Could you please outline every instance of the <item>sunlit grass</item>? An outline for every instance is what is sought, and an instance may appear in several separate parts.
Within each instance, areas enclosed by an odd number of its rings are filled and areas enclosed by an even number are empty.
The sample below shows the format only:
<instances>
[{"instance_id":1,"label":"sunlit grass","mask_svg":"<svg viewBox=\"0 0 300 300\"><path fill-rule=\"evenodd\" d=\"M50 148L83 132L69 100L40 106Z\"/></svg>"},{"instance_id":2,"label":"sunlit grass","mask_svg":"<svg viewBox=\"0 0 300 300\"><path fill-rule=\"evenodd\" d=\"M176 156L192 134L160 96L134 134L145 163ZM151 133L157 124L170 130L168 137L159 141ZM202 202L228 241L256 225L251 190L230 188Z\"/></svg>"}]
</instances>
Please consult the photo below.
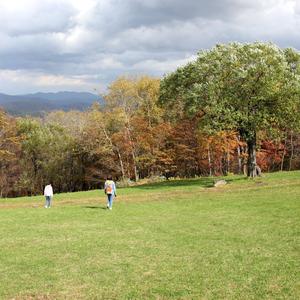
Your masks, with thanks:
<instances>
[{"instance_id":1,"label":"sunlit grass","mask_svg":"<svg viewBox=\"0 0 300 300\"><path fill-rule=\"evenodd\" d=\"M204 178L166 182L118 190L118 195L112 211L105 210L105 196L102 190L55 195L52 209L43 209L44 199L41 195L37 197L0 200L0 299L203 299L300 299L300 172L271 174L253 181L239 176L228 177L228 185L218 188L213 187L214 178Z\"/></svg>"}]
</instances>

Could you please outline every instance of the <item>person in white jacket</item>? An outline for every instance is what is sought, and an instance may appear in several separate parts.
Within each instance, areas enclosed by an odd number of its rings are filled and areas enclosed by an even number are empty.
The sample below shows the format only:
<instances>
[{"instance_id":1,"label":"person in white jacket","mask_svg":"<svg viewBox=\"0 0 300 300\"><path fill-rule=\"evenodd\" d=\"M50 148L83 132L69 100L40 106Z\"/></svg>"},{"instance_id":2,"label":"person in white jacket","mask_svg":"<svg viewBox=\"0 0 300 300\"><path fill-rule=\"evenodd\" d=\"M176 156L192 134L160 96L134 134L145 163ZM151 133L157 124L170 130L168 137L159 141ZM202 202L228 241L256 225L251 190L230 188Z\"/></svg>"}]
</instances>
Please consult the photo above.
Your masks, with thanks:
<instances>
[{"instance_id":1,"label":"person in white jacket","mask_svg":"<svg viewBox=\"0 0 300 300\"><path fill-rule=\"evenodd\" d=\"M44 195L46 200L45 207L46 208L50 208L51 206L51 204L53 196L53 189L51 184L47 185L46 184L44 191Z\"/></svg>"}]
</instances>

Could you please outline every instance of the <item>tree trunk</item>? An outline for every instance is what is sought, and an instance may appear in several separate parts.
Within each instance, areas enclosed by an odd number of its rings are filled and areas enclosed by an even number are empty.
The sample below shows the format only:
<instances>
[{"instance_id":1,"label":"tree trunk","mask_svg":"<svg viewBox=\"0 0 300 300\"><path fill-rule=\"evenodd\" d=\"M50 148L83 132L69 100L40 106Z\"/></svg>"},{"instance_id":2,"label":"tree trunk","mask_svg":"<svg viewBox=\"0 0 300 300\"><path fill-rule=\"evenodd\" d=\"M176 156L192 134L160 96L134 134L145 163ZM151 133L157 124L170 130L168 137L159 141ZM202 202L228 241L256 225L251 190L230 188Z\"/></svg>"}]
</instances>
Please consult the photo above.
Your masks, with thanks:
<instances>
[{"instance_id":1,"label":"tree trunk","mask_svg":"<svg viewBox=\"0 0 300 300\"><path fill-rule=\"evenodd\" d=\"M139 180L139 176L137 167L136 163L136 159L134 145L132 140L131 133L129 127L129 126L130 125L126 126L126 130L127 132L128 138L131 148L131 154L133 162L133 166L135 181L137 182Z\"/></svg>"},{"instance_id":2,"label":"tree trunk","mask_svg":"<svg viewBox=\"0 0 300 300\"><path fill-rule=\"evenodd\" d=\"M238 143L237 149L238 161L238 174L241 174L242 172L242 164L241 153L240 138L241 137L237 136L236 139Z\"/></svg>"},{"instance_id":3,"label":"tree trunk","mask_svg":"<svg viewBox=\"0 0 300 300\"><path fill-rule=\"evenodd\" d=\"M110 148L111 146L112 152L115 149L117 153L118 157L121 170L122 177L123 181L125 180L125 176L124 167L121 155L118 147L114 145L106 130L104 126L103 125L102 129L108 142L109 142Z\"/></svg>"},{"instance_id":4,"label":"tree trunk","mask_svg":"<svg viewBox=\"0 0 300 300\"><path fill-rule=\"evenodd\" d=\"M248 150L247 171L247 176L253 178L257 176L258 175L257 172L256 153L256 137L254 134L254 137L248 140L247 141Z\"/></svg>"},{"instance_id":5,"label":"tree trunk","mask_svg":"<svg viewBox=\"0 0 300 300\"><path fill-rule=\"evenodd\" d=\"M226 171L227 175L230 171L230 155L229 142L227 145L227 173Z\"/></svg>"},{"instance_id":6,"label":"tree trunk","mask_svg":"<svg viewBox=\"0 0 300 300\"><path fill-rule=\"evenodd\" d=\"M208 151L207 149L208 153L208 157L209 171L209 176L212 176L212 171L211 160L210 147L208 143Z\"/></svg>"},{"instance_id":7,"label":"tree trunk","mask_svg":"<svg viewBox=\"0 0 300 300\"><path fill-rule=\"evenodd\" d=\"M290 144L291 142L291 151L289 163L289 171L291 171L292 167L292 162L294 154L294 150L293 137L293 133L291 130Z\"/></svg>"},{"instance_id":8,"label":"tree trunk","mask_svg":"<svg viewBox=\"0 0 300 300\"><path fill-rule=\"evenodd\" d=\"M139 176L136 164L136 159L135 155L134 150L132 150L132 154L133 164L134 171L135 181L137 182L139 180Z\"/></svg>"},{"instance_id":9,"label":"tree trunk","mask_svg":"<svg viewBox=\"0 0 300 300\"><path fill-rule=\"evenodd\" d=\"M116 149L119 160L121 171L123 181L125 180L125 176L124 167L121 155L119 150L117 146Z\"/></svg>"},{"instance_id":10,"label":"tree trunk","mask_svg":"<svg viewBox=\"0 0 300 300\"><path fill-rule=\"evenodd\" d=\"M286 152L287 138L288 137L285 137L284 142L283 155L282 153L281 163L280 170L283 171L284 161Z\"/></svg>"}]
</instances>

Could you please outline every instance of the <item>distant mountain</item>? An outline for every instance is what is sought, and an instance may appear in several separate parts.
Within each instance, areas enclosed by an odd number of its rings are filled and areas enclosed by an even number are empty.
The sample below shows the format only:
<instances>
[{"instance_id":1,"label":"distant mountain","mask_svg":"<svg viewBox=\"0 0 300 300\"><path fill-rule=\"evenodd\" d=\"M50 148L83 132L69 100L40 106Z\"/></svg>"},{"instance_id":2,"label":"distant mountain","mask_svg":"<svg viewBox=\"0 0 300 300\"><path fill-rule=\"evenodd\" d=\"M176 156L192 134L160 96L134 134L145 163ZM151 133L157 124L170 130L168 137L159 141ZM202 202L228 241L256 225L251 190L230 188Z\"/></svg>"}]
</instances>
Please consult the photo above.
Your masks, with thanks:
<instances>
[{"instance_id":1,"label":"distant mountain","mask_svg":"<svg viewBox=\"0 0 300 300\"><path fill-rule=\"evenodd\" d=\"M103 103L103 99L95 94L90 93L86 92L67 92L63 92L49 93L43 93L41 92L32 94L18 95L9 95L0 93L0 105L4 110L13 115L42 115L46 112L57 110L64 110L66 111L74 109L77 110L84 110L88 108L94 102L98 102Z\"/></svg>"}]
</instances>

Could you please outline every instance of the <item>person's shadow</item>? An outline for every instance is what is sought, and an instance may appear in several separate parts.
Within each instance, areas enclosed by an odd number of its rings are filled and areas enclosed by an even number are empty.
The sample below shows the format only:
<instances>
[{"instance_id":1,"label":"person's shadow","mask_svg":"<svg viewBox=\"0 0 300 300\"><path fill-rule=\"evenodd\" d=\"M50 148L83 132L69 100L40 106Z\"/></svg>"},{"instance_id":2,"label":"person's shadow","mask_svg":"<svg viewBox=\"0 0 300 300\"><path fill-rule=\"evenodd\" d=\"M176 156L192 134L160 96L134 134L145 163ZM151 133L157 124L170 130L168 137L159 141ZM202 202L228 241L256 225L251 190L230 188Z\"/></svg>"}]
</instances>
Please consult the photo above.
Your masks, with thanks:
<instances>
[{"instance_id":1,"label":"person's shadow","mask_svg":"<svg viewBox=\"0 0 300 300\"><path fill-rule=\"evenodd\" d=\"M101 209L105 210L108 208L105 206L106 207L102 206L83 206L83 208L90 209Z\"/></svg>"}]
</instances>

